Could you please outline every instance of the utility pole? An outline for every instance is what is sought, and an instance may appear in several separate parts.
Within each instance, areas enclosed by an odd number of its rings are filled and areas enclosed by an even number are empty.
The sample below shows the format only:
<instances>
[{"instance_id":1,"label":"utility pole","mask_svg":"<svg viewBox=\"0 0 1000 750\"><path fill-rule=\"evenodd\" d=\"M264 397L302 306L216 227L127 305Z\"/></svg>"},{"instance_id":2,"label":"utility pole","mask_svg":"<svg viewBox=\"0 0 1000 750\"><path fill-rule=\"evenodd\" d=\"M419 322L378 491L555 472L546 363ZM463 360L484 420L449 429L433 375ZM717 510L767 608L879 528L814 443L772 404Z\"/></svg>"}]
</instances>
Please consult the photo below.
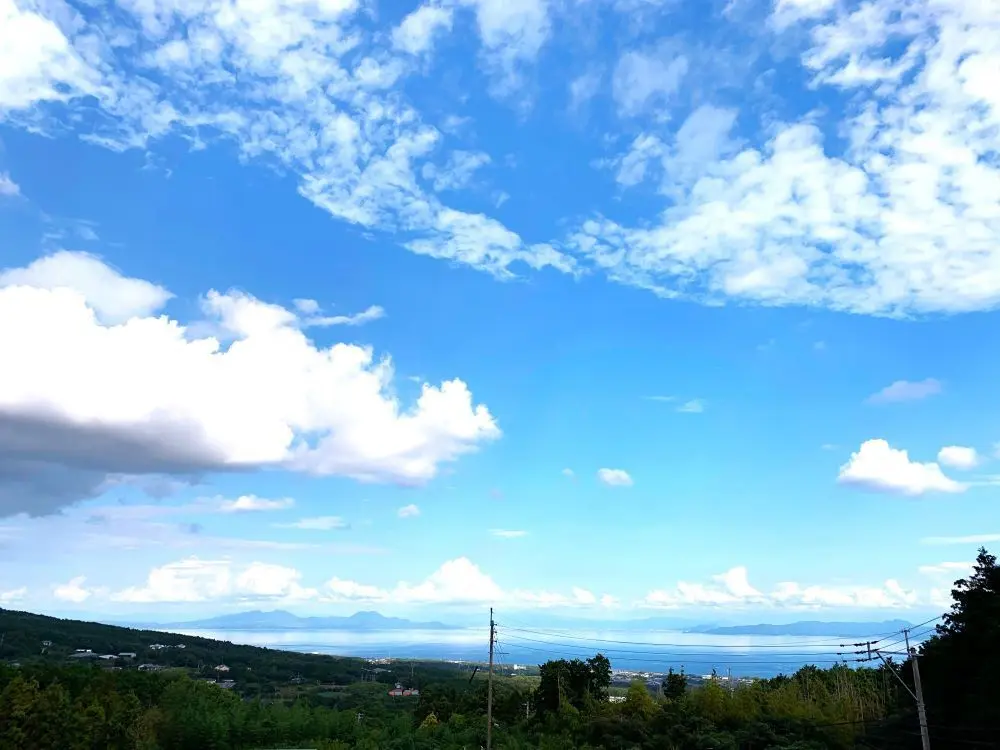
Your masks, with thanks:
<instances>
[{"instance_id":1,"label":"utility pole","mask_svg":"<svg viewBox=\"0 0 1000 750\"><path fill-rule=\"evenodd\" d=\"M902 632L904 636L907 653L910 657L913 674L914 686L915 690L911 690L877 648L872 649L871 642L867 643L868 652L880 659L888 670L911 696L916 701L922 746L922 750L930 750L930 739L928 729L925 706L919 670L917 649L909 647L909 630L903 628Z\"/></svg>"},{"instance_id":2,"label":"utility pole","mask_svg":"<svg viewBox=\"0 0 1000 750\"><path fill-rule=\"evenodd\" d=\"M489 657L488 692L487 721L487 750L491 750L492 744L492 730L493 724L492 720L493 696L493 674L494 654L495 632L495 623L493 619L493 609L491 606L490 611Z\"/></svg>"},{"instance_id":3,"label":"utility pole","mask_svg":"<svg viewBox=\"0 0 1000 750\"><path fill-rule=\"evenodd\" d=\"M903 633L906 640L906 648L907 652L910 656L916 697L922 745L922 750L930 750L930 743L925 706L919 669L917 649L909 647L908 629L904 629Z\"/></svg>"}]
</instances>

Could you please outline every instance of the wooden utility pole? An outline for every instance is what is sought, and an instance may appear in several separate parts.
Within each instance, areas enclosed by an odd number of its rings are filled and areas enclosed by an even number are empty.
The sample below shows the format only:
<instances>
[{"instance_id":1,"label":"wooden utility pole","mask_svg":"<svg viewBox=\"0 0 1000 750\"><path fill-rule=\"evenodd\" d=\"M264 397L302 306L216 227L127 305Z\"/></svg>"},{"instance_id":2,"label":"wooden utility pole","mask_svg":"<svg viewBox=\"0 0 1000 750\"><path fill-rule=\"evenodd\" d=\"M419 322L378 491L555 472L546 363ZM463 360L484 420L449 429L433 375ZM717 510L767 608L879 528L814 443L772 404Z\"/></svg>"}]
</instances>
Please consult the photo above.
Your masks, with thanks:
<instances>
[{"instance_id":1,"label":"wooden utility pole","mask_svg":"<svg viewBox=\"0 0 1000 750\"><path fill-rule=\"evenodd\" d=\"M915 649L911 656L911 660L913 671L913 676L917 701L918 714L920 726L922 745L922 750L930 750L930 741L927 722L926 711L923 695L917 655Z\"/></svg>"},{"instance_id":2,"label":"wooden utility pole","mask_svg":"<svg viewBox=\"0 0 1000 750\"><path fill-rule=\"evenodd\" d=\"M915 689L911 691L909 687L882 654L880 650L871 648L871 643L867 644L869 653L873 653L882 661L886 668L897 680L916 702L918 713L922 746L922 750L930 750L930 739L928 729L925 706L919 670L917 649L909 647L909 630L905 628L902 632L905 640L906 652L910 658Z\"/></svg>"},{"instance_id":3,"label":"wooden utility pole","mask_svg":"<svg viewBox=\"0 0 1000 750\"><path fill-rule=\"evenodd\" d=\"M490 611L489 657L488 692L487 721L487 750L491 750L492 744L492 732L493 724L492 719L493 697L493 673L494 653L495 631L495 623L493 619L493 610L491 606Z\"/></svg>"}]
</instances>

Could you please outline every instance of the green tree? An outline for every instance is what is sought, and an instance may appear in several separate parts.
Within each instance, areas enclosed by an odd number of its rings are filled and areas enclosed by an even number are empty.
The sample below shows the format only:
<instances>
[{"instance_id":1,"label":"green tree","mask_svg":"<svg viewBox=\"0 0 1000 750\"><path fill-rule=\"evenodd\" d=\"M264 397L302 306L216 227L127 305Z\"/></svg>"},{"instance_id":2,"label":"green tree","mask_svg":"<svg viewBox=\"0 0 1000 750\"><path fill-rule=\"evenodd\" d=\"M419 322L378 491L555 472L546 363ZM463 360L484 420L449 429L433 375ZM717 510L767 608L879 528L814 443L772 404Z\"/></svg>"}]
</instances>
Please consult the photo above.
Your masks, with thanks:
<instances>
[{"instance_id":1,"label":"green tree","mask_svg":"<svg viewBox=\"0 0 1000 750\"><path fill-rule=\"evenodd\" d=\"M685 672L675 673L671 667L662 683L662 689L664 697L673 700L678 700L684 697L687 690L688 682Z\"/></svg>"},{"instance_id":2,"label":"green tree","mask_svg":"<svg viewBox=\"0 0 1000 750\"><path fill-rule=\"evenodd\" d=\"M968 740L982 741L1000 736L1000 684L995 677L1000 671L1000 572L996 557L980 548L971 576L954 582L952 607L936 630L936 635L922 645L920 663L929 723L936 726L940 735L947 730L946 737L962 737ZM907 666L902 673L909 675L911 671ZM961 728L961 735L952 734Z\"/></svg>"}]
</instances>

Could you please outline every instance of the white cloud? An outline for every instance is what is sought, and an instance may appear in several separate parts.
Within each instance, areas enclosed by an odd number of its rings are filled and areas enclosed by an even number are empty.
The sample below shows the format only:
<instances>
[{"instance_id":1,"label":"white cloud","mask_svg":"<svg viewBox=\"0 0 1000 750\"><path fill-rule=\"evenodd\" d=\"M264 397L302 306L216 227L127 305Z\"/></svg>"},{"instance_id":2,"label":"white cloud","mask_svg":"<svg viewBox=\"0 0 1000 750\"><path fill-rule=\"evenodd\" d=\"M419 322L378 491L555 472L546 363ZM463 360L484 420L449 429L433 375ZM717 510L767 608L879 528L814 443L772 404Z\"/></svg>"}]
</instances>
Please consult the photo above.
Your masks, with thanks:
<instances>
[{"instance_id":1,"label":"white cloud","mask_svg":"<svg viewBox=\"0 0 1000 750\"><path fill-rule=\"evenodd\" d=\"M302 314L308 316L314 316L321 312L321 307L317 301L313 299L303 298L299 298L292 301L297 311Z\"/></svg>"},{"instance_id":2,"label":"white cloud","mask_svg":"<svg viewBox=\"0 0 1000 750\"><path fill-rule=\"evenodd\" d=\"M300 600L317 597L318 591L300 586L301 573L293 568L254 561L238 570L230 560L204 560L196 556L152 568L144 585L126 588L111 594L111 600L137 604L179 602L193 603L235 597L241 599L264 599Z\"/></svg>"},{"instance_id":3,"label":"white cloud","mask_svg":"<svg viewBox=\"0 0 1000 750\"><path fill-rule=\"evenodd\" d=\"M961 536L943 536L927 537L922 539L920 543L931 545L962 545L966 544L971 545L986 544L996 542L1000 542L1000 533L991 533L989 534L976 534Z\"/></svg>"},{"instance_id":4,"label":"white cloud","mask_svg":"<svg viewBox=\"0 0 1000 750\"><path fill-rule=\"evenodd\" d=\"M0 172L0 196L7 197L15 197L20 195L20 188L18 184L14 182L8 172Z\"/></svg>"},{"instance_id":5,"label":"white cloud","mask_svg":"<svg viewBox=\"0 0 1000 750\"><path fill-rule=\"evenodd\" d=\"M598 71L593 70L583 73L572 80L569 85L569 106L570 112L577 112L598 93L602 82L602 76Z\"/></svg>"},{"instance_id":6,"label":"white cloud","mask_svg":"<svg viewBox=\"0 0 1000 750\"><path fill-rule=\"evenodd\" d=\"M564 477L571 479L575 479L575 473L572 469L568 468L564 468L561 472Z\"/></svg>"},{"instance_id":7,"label":"white cloud","mask_svg":"<svg viewBox=\"0 0 1000 750\"><path fill-rule=\"evenodd\" d=\"M0 512L43 512L96 492L113 475L187 474L268 466L366 481L423 482L435 476L439 467L501 434L486 406L475 406L466 384L456 378L437 387L426 384L408 410L392 392L393 369L389 359L375 360L372 349L346 343L320 348L307 338L295 313L241 293L208 292L203 301L210 328L231 341L226 342L153 312L170 294L158 286L124 277L90 256L64 254L0 275L0 351L6 364L0 400Z\"/></svg>"},{"instance_id":8,"label":"white cloud","mask_svg":"<svg viewBox=\"0 0 1000 750\"><path fill-rule=\"evenodd\" d=\"M808 305L867 314L898 315L990 309L1000 304L1000 265L994 250L1000 237L1000 168L995 159L1000 106L992 77L1000 56L1000 12L995 3L915 0L901 13L898 0L838 4L827 0L784 0L774 3L774 25L803 24L781 43L805 45L800 65L822 97L844 94L850 103L821 124L815 111L797 115L787 106L740 109L755 143L733 147L692 126L692 154L704 146L707 155L664 179L662 211L625 225L597 213L564 236L527 241L489 216L452 210L416 179L444 141L405 97L406 77L424 71L423 61L401 50L421 48L445 27L450 7L474 12L485 64L499 93L531 97L522 74L550 38L554 5L543 0L474 0L419 7L397 30L373 29L367 5L351 0L261 5L163 2L128 1L95 32L93 20L60 1L22 6L3 0L0 11L0 111L19 110L13 124L44 131L86 127L81 137L110 149L147 148L152 141L180 135L201 144L220 139L235 144L242 158L273 164L298 180L300 194L340 220L405 236L412 251L508 277L519 264L577 274L599 270L617 282L715 304L728 299L763 305ZM618 62L611 88L623 113L638 114L676 100L680 85L697 72L686 100L700 103L717 88L704 85L701 60L726 57L724 49L673 49L626 51ZM665 127L657 135L667 157L676 146ZM61 106L28 109L39 101L56 101ZM789 114L787 121L773 121L774 110Z\"/></svg>"},{"instance_id":9,"label":"white cloud","mask_svg":"<svg viewBox=\"0 0 1000 750\"><path fill-rule=\"evenodd\" d=\"M544 591L504 590L489 576L467 558L463 557L448 561L417 585L401 581L390 589L337 578L333 578L322 587L321 594L334 601L406 604L468 605L483 604L536 608L601 606L612 607L617 605L617 599L606 594L599 597L584 588L573 587L568 595Z\"/></svg>"},{"instance_id":10,"label":"white cloud","mask_svg":"<svg viewBox=\"0 0 1000 750\"><path fill-rule=\"evenodd\" d=\"M689 67L688 58L667 47L647 52L635 50L625 52L620 58L613 74L612 85L613 96L621 116L630 117L640 114L651 107L661 106L669 101L680 87Z\"/></svg>"},{"instance_id":11,"label":"white cloud","mask_svg":"<svg viewBox=\"0 0 1000 750\"><path fill-rule=\"evenodd\" d=\"M942 388L941 383L935 379L929 378L922 381L913 382L904 380L896 381L866 399L869 403L878 404L919 400L941 393Z\"/></svg>"},{"instance_id":12,"label":"white cloud","mask_svg":"<svg viewBox=\"0 0 1000 750\"><path fill-rule=\"evenodd\" d=\"M523 537L527 535L527 531L521 530L493 529L490 533L496 537L507 539Z\"/></svg>"},{"instance_id":13,"label":"white cloud","mask_svg":"<svg viewBox=\"0 0 1000 750\"><path fill-rule=\"evenodd\" d=\"M1000 124L1000 100L991 75L1000 63L1000 5L952 0L917 0L902 7L896 0L872 0L866 3L794 2L781 5L813 19L831 9L826 19L807 28L808 45L801 62L820 92L846 95L852 103L839 120L817 122L816 112L766 128L771 140L705 165L679 198L671 196L658 219L626 227L604 218L590 219L570 239L578 251L618 282L643 287L663 296L684 296L714 303L730 299L767 305L809 305L864 314L899 316L991 309L1000 304L1000 165L996 160L996 132ZM824 133L843 133L845 147Z\"/></svg>"},{"instance_id":14,"label":"white cloud","mask_svg":"<svg viewBox=\"0 0 1000 750\"><path fill-rule=\"evenodd\" d=\"M400 25L393 30L392 35L393 47L413 55L418 55L431 49L438 34L451 30L452 24L452 8L426 4L419 7L404 18Z\"/></svg>"},{"instance_id":15,"label":"white cloud","mask_svg":"<svg viewBox=\"0 0 1000 750\"><path fill-rule=\"evenodd\" d=\"M737 111L703 104L693 111L667 142L656 134L642 133L635 138L626 153L612 162L617 166L616 181L624 187L631 187L654 177L659 178L659 192L665 195L682 198L685 187L698 178L705 166L734 151L738 144L729 137L736 123Z\"/></svg>"},{"instance_id":16,"label":"white cloud","mask_svg":"<svg viewBox=\"0 0 1000 750\"><path fill-rule=\"evenodd\" d=\"M20 587L16 589L6 590L0 591L0 604L8 605L20 601L26 597L28 591L26 587Z\"/></svg>"},{"instance_id":17,"label":"white cloud","mask_svg":"<svg viewBox=\"0 0 1000 750\"><path fill-rule=\"evenodd\" d=\"M461 4L474 9L486 64L495 77L494 94L505 95L512 93L520 82L520 66L535 59L549 36L551 24L546 0L460 0Z\"/></svg>"},{"instance_id":18,"label":"white cloud","mask_svg":"<svg viewBox=\"0 0 1000 750\"><path fill-rule=\"evenodd\" d=\"M233 579L230 560L201 560L197 556L156 567L151 570L144 585L126 588L111 595L113 601L136 603L182 602L196 602L227 597L232 591Z\"/></svg>"},{"instance_id":19,"label":"white cloud","mask_svg":"<svg viewBox=\"0 0 1000 750\"><path fill-rule=\"evenodd\" d=\"M415 517L420 515L420 511L417 505L413 504L409 504L399 508L396 515L400 518L408 518Z\"/></svg>"},{"instance_id":20,"label":"white cloud","mask_svg":"<svg viewBox=\"0 0 1000 750\"><path fill-rule=\"evenodd\" d=\"M306 530L338 530L351 528L350 526L343 518L336 516L323 516L319 517L305 518L285 524L276 524L276 526Z\"/></svg>"},{"instance_id":21,"label":"white cloud","mask_svg":"<svg viewBox=\"0 0 1000 750\"><path fill-rule=\"evenodd\" d=\"M937 564L920 566L918 569L921 574L933 576L946 575L951 575L963 577L972 572L973 562L942 562Z\"/></svg>"},{"instance_id":22,"label":"white cloud","mask_svg":"<svg viewBox=\"0 0 1000 750\"><path fill-rule=\"evenodd\" d=\"M701 413L704 411L705 407L704 401L700 399L692 399L678 406L676 411L683 413Z\"/></svg>"},{"instance_id":23,"label":"white cloud","mask_svg":"<svg viewBox=\"0 0 1000 750\"><path fill-rule=\"evenodd\" d=\"M959 469L970 469L975 467L979 462L979 457L975 448L958 446L946 446L941 448L938 454L938 460L941 464Z\"/></svg>"},{"instance_id":24,"label":"white cloud","mask_svg":"<svg viewBox=\"0 0 1000 750\"><path fill-rule=\"evenodd\" d=\"M892 448L886 440L874 439L864 442L860 447L840 469L838 483L869 490L915 496L931 492L959 493L965 490L967 486L944 475L937 463L921 463L912 461L905 450Z\"/></svg>"},{"instance_id":25,"label":"white cloud","mask_svg":"<svg viewBox=\"0 0 1000 750\"><path fill-rule=\"evenodd\" d=\"M499 586L477 566L466 558L462 557L447 562L421 583L414 585L402 582L394 589L392 596L393 601L409 603L471 603L499 601L503 598L503 593Z\"/></svg>"},{"instance_id":26,"label":"white cloud","mask_svg":"<svg viewBox=\"0 0 1000 750\"><path fill-rule=\"evenodd\" d=\"M789 25L810 19L820 18L830 13L836 6L838 0L775 0L773 10L772 21L778 29L783 29Z\"/></svg>"},{"instance_id":27,"label":"white cloud","mask_svg":"<svg viewBox=\"0 0 1000 750\"><path fill-rule=\"evenodd\" d=\"M289 600L313 599L319 593L314 589L303 588L300 584L301 574L296 569L281 565L253 562L235 577L235 588L237 592L249 597L278 598Z\"/></svg>"},{"instance_id":28,"label":"white cloud","mask_svg":"<svg viewBox=\"0 0 1000 750\"><path fill-rule=\"evenodd\" d=\"M294 505L294 500L290 498L272 499L261 498L254 495L245 495L234 499L219 499L219 507L224 512L246 512L286 510Z\"/></svg>"},{"instance_id":29,"label":"white cloud","mask_svg":"<svg viewBox=\"0 0 1000 750\"><path fill-rule=\"evenodd\" d=\"M106 325L125 323L132 318L149 316L160 310L173 295L162 287L144 280L125 277L96 256L87 253L61 251L36 260L24 268L10 268L0 271L0 293L17 294L16 288L55 291L61 290L78 295L88 308L94 311L101 322Z\"/></svg>"},{"instance_id":30,"label":"white cloud","mask_svg":"<svg viewBox=\"0 0 1000 750\"><path fill-rule=\"evenodd\" d=\"M83 576L76 576L67 583L57 585L53 587L53 596L60 601L75 603L81 603L90 598L93 592L83 586L87 578Z\"/></svg>"},{"instance_id":31,"label":"white cloud","mask_svg":"<svg viewBox=\"0 0 1000 750\"><path fill-rule=\"evenodd\" d=\"M764 593L749 583L746 567L738 566L712 578L708 584L681 582L672 590L661 589L652 591L639 602L640 606L657 608L712 607L738 608L743 607L785 607L795 609L813 609L829 607L881 608L897 608L915 606L920 600L915 592L903 589L896 580L888 580L881 586L804 586L794 582L781 582L769 593Z\"/></svg>"},{"instance_id":32,"label":"white cloud","mask_svg":"<svg viewBox=\"0 0 1000 750\"><path fill-rule=\"evenodd\" d=\"M387 599L388 593L376 586L362 584L333 577L324 586L324 594L334 601L352 601L379 602Z\"/></svg>"},{"instance_id":33,"label":"white cloud","mask_svg":"<svg viewBox=\"0 0 1000 750\"><path fill-rule=\"evenodd\" d=\"M489 155L483 152L456 150L450 154L448 160L443 166L439 167L431 163L425 164L422 171L422 177L432 182L434 191L458 190L467 187L471 182L477 170L491 163L491 159Z\"/></svg>"},{"instance_id":34,"label":"white cloud","mask_svg":"<svg viewBox=\"0 0 1000 750\"><path fill-rule=\"evenodd\" d=\"M302 320L302 325L309 327L335 326L339 325L356 326L384 318L386 314L384 309L377 305L372 305L359 313L348 315L325 316L321 315L310 315Z\"/></svg>"},{"instance_id":35,"label":"white cloud","mask_svg":"<svg viewBox=\"0 0 1000 750\"><path fill-rule=\"evenodd\" d=\"M632 486L634 483L632 478L624 469L600 468L597 473L598 480L607 486Z\"/></svg>"},{"instance_id":36,"label":"white cloud","mask_svg":"<svg viewBox=\"0 0 1000 750\"><path fill-rule=\"evenodd\" d=\"M0 0L0 116L7 110L23 110L41 101L63 101L73 96L94 92L100 75L88 65L74 48L56 23L34 11L35 6L20 7L14 0Z\"/></svg>"}]
</instances>

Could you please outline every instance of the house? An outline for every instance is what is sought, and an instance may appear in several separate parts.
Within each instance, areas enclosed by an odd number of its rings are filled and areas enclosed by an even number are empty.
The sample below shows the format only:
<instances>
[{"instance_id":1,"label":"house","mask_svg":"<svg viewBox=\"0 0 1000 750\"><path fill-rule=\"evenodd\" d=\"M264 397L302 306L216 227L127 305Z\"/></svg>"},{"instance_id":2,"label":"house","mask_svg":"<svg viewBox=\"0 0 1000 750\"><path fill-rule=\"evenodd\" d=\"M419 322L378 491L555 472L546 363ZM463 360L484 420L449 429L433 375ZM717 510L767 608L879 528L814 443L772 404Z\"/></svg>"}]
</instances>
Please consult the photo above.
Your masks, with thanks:
<instances>
[{"instance_id":1,"label":"house","mask_svg":"<svg viewBox=\"0 0 1000 750\"><path fill-rule=\"evenodd\" d=\"M168 648L168 646L164 644L155 643L150 646L150 649L155 651L162 650Z\"/></svg>"},{"instance_id":2,"label":"house","mask_svg":"<svg viewBox=\"0 0 1000 750\"><path fill-rule=\"evenodd\" d=\"M99 659L107 661L111 661L116 660L119 656L112 654L98 655Z\"/></svg>"},{"instance_id":3,"label":"house","mask_svg":"<svg viewBox=\"0 0 1000 750\"><path fill-rule=\"evenodd\" d=\"M138 666L138 671L158 671L164 668L160 665L147 663Z\"/></svg>"},{"instance_id":4,"label":"house","mask_svg":"<svg viewBox=\"0 0 1000 750\"><path fill-rule=\"evenodd\" d=\"M395 687L388 692L388 695L394 697L416 697L420 694L418 689L414 688L403 688L400 683L396 683Z\"/></svg>"},{"instance_id":5,"label":"house","mask_svg":"<svg viewBox=\"0 0 1000 750\"><path fill-rule=\"evenodd\" d=\"M74 659L82 660L93 659L98 658L98 655L88 650L78 650L69 656L69 658Z\"/></svg>"},{"instance_id":6,"label":"house","mask_svg":"<svg viewBox=\"0 0 1000 750\"><path fill-rule=\"evenodd\" d=\"M213 668L218 672L223 673L231 671L229 667L223 664L221 664Z\"/></svg>"},{"instance_id":7,"label":"house","mask_svg":"<svg viewBox=\"0 0 1000 750\"><path fill-rule=\"evenodd\" d=\"M134 659L138 655L134 652L122 652L117 655L121 658L126 659Z\"/></svg>"},{"instance_id":8,"label":"house","mask_svg":"<svg viewBox=\"0 0 1000 750\"><path fill-rule=\"evenodd\" d=\"M86 653L91 653L91 649L87 649L80 648L76 649L75 648L75 653L79 654Z\"/></svg>"},{"instance_id":9,"label":"house","mask_svg":"<svg viewBox=\"0 0 1000 750\"><path fill-rule=\"evenodd\" d=\"M42 642L42 646L46 648L51 647L52 645L52 641L47 640L43 640Z\"/></svg>"}]
</instances>

